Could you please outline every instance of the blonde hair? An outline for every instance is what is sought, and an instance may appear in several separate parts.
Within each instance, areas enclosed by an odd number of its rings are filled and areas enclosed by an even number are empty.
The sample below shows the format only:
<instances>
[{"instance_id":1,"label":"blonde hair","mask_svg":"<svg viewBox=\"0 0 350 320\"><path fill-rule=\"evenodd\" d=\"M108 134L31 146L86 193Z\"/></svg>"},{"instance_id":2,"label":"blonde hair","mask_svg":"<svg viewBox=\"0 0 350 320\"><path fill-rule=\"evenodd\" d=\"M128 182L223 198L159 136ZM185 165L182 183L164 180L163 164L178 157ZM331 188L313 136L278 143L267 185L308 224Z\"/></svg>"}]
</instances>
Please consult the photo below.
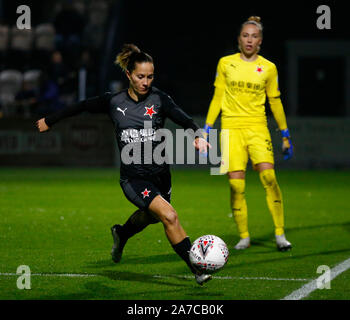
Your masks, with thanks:
<instances>
[{"instance_id":1,"label":"blonde hair","mask_svg":"<svg viewBox=\"0 0 350 320\"><path fill-rule=\"evenodd\" d=\"M115 63L117 65L119 65L124 72L129 71L131 74L135 67L135 63L149 62L153 63L153 59L151 56L144 52L139 49L136 45L132 44L124 44L120 53L116 56Z\"/></svg>"}]
</instances>

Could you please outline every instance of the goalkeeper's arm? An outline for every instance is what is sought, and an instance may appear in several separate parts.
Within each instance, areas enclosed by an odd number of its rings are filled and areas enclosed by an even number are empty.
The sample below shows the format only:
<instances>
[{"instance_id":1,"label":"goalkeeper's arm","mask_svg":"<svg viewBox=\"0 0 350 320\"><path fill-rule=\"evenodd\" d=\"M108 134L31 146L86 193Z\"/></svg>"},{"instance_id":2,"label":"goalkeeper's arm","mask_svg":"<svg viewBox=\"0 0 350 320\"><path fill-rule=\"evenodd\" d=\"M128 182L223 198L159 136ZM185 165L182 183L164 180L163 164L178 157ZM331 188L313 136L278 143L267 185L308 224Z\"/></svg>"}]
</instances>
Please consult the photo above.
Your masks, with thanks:
<instances>
[{"instance_id":1,"label":"goalkeeper's arm","mask_svg":"<svg viewBox=\"0 0 350 320\"><path fill-rule=\"evenodd\" d=\"M284 156L284 160L287 160L293 157L293 146L291 140L290 134L288 129L285 114L282 103L280 97L276 97L272 98L270 96L269 101L270 107L276 122L282 134L282 152Z\"/></svg>"},{"instance_id":2,"label":"goalkeeper's arm","mask_svg":"<svg viewBox=\"0 0 350 320\"><path fill-rule=\"evenodd\" d=\"M216 87L215 90L214 95L210 104L205 124L204 129L204 134L208 135L210 130L211 129L212 129L215 122L221 110L221 105L224 94L225 89L220 87Z\"/></svg>"}]
</instances>

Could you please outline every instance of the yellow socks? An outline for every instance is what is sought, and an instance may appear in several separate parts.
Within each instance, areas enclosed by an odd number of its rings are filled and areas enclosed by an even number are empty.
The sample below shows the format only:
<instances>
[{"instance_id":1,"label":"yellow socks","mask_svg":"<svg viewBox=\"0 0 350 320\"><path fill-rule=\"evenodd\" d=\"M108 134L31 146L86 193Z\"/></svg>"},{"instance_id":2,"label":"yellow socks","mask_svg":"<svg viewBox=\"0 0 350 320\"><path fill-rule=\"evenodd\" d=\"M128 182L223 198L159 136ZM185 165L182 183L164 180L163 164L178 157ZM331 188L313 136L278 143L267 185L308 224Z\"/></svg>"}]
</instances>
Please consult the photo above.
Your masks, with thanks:
<instances>
[{"instance_id":1,"label":"yellow socks","mask_svg":"<svg viewBox=\"0 0 350 320\"><path fill-rule=\"evenodd\" d=\"M266 196L267 204L272 216L275 227L275 235L279 236L284 234L284 217L282 195L280 189L277 182L274 169L268 169L259 173L260 179L264 187L266 192Z\"/></svg>"},{"instance_id":2,"label":"yellow socks","mask_svg":"<svg viewBox=\"0 0 350 320\"><path fill-rule=\"evenodd\" d=\"M231 206L235 222L236 222L239 234L241 239L249 237L248 228L247 207L245 197L245 179L229 179L230 186L231 190Z\"/></svg>"},{"instance_id":3,"label":"yellow socks","mask_svg":"<svg viewBox=\"0 0 350 320\"><path fill-rule=\"evenodd\" d=\"M284 234L284 220L283 201L281 192L277 182L274 169L266 169L258 174L266 192L266 199L269 210L272 216L275 228L275 235L280 236ZM229 179L231 194L231 205L233 216L237 226L240 237L242 239L249 237L248 227L247 206L245 196L245 179Z\"/></svg>"}]
</instances>

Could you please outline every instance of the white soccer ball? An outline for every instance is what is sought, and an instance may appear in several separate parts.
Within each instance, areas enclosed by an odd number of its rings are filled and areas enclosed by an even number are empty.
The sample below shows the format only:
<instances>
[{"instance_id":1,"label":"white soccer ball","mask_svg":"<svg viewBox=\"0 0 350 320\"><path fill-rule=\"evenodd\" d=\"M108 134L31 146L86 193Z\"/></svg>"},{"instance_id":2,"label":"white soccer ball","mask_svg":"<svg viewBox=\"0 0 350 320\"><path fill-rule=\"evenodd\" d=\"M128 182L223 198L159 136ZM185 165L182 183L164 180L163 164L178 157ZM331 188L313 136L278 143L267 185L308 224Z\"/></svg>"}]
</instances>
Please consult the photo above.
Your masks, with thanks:
<instances>
[{"instance_id":1,"label":"white soccer ball","mask_svg":"<svg viewBox=\"0 0 350 320\"><path fill-rule=\"evenodd\" d=\"M195 240L191 248L189 255L190 260L192 264L197 269L199 269L205 273L214 273L218 271L223 268L226 263L228 259L229 253L227 246L224 241L220 238L214 235L204 235Z\"/></svg>"}]
</instances>

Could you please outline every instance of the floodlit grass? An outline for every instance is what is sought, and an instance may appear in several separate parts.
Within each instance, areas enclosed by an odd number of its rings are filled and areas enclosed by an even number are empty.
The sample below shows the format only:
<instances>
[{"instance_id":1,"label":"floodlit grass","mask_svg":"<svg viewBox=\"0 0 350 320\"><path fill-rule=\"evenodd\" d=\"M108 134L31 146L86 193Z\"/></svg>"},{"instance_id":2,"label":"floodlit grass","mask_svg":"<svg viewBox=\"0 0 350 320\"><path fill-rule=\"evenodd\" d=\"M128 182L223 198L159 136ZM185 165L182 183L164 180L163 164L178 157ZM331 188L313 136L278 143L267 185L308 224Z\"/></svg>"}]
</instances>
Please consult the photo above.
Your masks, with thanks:
<instances>
[{"instance_id":1,"label":"floodlit grass","mask_svg":"<svg viewBox=\"0 0 350 320\"><path fill-rule=\"evenodd\" d=\"M286 235L293 245L293 251L281 253L275 248L272 220L265 202L265 194L256 172L248 171L246 193L252 246L244 251L236 251L232 248L239 239L230 211L228 182L226 176L210 176L208 171L173 170L172 203L179 215L181 223L192 241L203 234L214 234L222 238L228 245L230 252L228 263L212 281L201 287L196 284L183 261L176 255L166 238L161 224L152 225L128 241L121 264L113 263L110 256L112 241L110 227L116 223L124 223L135 208L124 196L119 185L119 174L117 169L37 169L0 168L0 299L116 299L120 300L139 299L201 299L205 300L262 299L281 299L311 280L321 275L316 273L318 265L326 265L331 268L350 257L350 218L349 213L350 171L277 171L277 177L283 193L285 209ZM315 290L307 299L350 299L350 269L332 281L330 290ZM16 285L18 276L14 275L19 265L29 265L31 272L31 290L19 290ZM59 274L91 275L84 277L56 276Z\"/></svg>"}]
</instances>

